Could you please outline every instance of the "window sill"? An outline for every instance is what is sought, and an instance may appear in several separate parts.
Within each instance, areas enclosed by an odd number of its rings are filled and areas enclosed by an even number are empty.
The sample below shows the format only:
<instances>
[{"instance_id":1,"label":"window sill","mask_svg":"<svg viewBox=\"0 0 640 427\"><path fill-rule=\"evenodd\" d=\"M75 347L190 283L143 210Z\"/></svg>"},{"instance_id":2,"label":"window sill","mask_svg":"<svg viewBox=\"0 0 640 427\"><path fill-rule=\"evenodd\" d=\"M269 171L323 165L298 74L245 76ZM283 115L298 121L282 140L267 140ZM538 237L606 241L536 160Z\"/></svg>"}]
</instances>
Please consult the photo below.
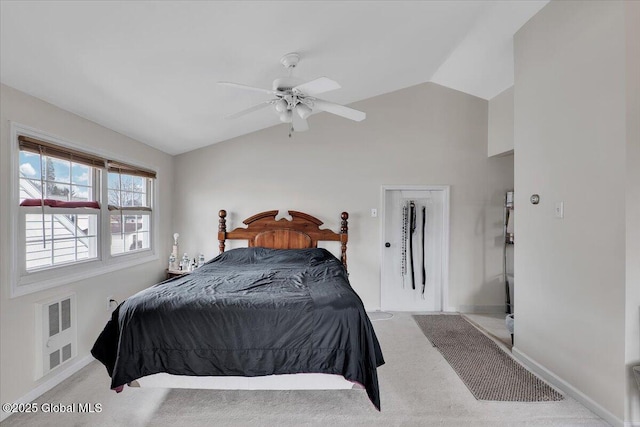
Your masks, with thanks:
<instances>
[{"instance_id":1,"label":"window sill","mask_svg":"<svg viewBox=\"0 0 640 427\"><path fill-rule=\"evenodd\" d=\"M66 273L58 275L56 271L50 273L55 276L41 280L26 277L22 277L18 282L14 282L11 291L11 298L14 298L56 287L65 285L82 280L127 268L158 260L159 256L152 252L145 255L126 260L119 260L116 262L105 263L100 261L95 261L96 267L87 266L81 270ZM94 261L89 264L94 264Z\"/></svg>"}]
</instances>

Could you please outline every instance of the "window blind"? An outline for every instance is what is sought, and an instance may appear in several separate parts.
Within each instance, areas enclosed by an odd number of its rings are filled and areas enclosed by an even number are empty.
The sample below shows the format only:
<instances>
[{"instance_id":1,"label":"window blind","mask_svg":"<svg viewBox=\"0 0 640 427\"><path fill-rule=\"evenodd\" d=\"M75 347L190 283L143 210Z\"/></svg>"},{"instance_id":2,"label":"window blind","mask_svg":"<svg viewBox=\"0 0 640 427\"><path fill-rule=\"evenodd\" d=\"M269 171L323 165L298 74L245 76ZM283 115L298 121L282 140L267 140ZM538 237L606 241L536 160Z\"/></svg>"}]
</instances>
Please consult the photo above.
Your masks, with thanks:
<instances>
[{"instance_id":1,"label":"window blind","mask_svg":"<svg viewBox=\"0 0 640 427\"><path fill-rule=\"evenodd\" d=\"M146 211L151 212L152 210L150 207L146 206L119 206L111 204L108 205L108 210L111 211L116 211L114 210L123 211Z\"/></svg>"},{"instance_id":2,"label":"window blind","mask_svg":"<svg viewBox=\"0 0 640 427\"><path fill-rule=\"evenodd\" d=\"M109 160L107 163L107 168L109 172L113 172L128 175L138 176L142 177L156 179L156 172L129 165L121 162L111 161Z\"/></svg>"},{"instance_id":3,"label":"window blind","mask_svg":"<svg viewBox=\"0 0 640 427\"><path fill-rule=\"evenodd\" d=\"M20 150L28 151L53 157L98 168L104 168L107 160L102 157L58 146L50 143L26 136L20 135L18 138Z\"/></svg>"},{"instance_id":4,"label":"window blind","mask_svg":"<svg viewBox=\"0 0 640 427\"><path fill-rule=\"evenodd\" d=\"M18 136L19 146L21 150L28 151L53 157L98 168L107 168L109 172L113 172L155 179L157 175L155 171L150 170L127 164L119 161L112 160L96 155L63 147L31 137L21 135Z\"/></svg>"}]
</instances>

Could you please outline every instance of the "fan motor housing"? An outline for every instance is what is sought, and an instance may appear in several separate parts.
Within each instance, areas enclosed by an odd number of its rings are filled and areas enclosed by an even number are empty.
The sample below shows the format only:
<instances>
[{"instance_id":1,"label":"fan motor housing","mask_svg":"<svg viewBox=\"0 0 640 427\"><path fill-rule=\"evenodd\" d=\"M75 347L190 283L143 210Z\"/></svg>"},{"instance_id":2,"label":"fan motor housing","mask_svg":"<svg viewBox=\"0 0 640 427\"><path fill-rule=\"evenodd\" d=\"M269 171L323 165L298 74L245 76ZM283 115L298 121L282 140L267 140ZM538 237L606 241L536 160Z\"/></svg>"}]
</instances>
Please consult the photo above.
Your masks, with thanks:
<instances>
[{"instance_id":1,"label":"fan motor housing","mask_svg":"<svg viewBox=\"0 0 640 427\"><path fill-rule=\"evenodd\" d=\"M300 80L293 77L284 77L273 80L272 89L278 91L285 92L289 92L297 85L302 83Z\"/></svg>"}]
</instances>

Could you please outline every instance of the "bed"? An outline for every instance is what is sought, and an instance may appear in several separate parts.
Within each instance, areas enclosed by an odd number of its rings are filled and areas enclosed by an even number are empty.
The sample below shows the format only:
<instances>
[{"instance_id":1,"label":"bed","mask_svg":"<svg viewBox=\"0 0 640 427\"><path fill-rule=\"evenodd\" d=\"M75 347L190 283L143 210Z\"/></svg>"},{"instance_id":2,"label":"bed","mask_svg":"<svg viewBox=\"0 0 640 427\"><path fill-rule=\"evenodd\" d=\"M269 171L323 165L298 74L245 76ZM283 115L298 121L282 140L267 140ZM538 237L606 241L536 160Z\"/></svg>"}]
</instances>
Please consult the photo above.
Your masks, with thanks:
<instances>
[{"instance_id":1,"label":"bed","mask_svg":"<svg viewBox=\"0 0 640 427\"><path fill-rule=\"evenodd\" d=\"M262 212L243 221L246 226L226 231L226 210L219 211L218 236L220 255L188 275L172 278L137 293L119 305L92 348L92 355L105 365L111 379L111 388L120 392L124 386L146 381L152 383L159 378L172 377L177 387L201 388L205 379L215 379L221 386L212 388L303 388L310 379L317 384L314 388L345 388L344 384L362 384L375 407L381 409L376 368L385 363L379 344L361 300L348 283L346 249L348 238L348 213L342 212L340 233L320 228L323 222L305 212L289 211L290 219L275 220L279 211ZM325 249L317 247L319 240L340 242L340 261ZM225 251L226 241L232 239L248 240L248 247ZM251 382L246 387L228 386L235 378ZM277 387L263 386L276 377L281 385Z\"/></svg>"}]
</instances>

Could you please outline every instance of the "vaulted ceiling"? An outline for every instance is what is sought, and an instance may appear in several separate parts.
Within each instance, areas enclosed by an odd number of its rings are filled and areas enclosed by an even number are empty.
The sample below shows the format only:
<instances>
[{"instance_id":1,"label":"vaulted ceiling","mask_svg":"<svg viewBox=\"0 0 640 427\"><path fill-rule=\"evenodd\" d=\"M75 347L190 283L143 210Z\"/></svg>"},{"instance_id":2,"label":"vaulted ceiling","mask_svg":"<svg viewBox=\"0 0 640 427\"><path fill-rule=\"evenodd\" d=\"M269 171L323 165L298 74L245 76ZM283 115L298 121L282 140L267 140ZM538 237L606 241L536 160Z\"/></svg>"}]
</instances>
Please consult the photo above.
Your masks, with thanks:
<instances>
[{"instance_id":1,"label":"vaulted ceiling","mask_svg":"<svg viewBox=\"0 0 640 427\"><path fill-rule=\"evenodd\" d=\"M270 89L273 79L286 75L279 59L288 52L299 52L302 58L293 75L307 81L324 75L338 81L343 87L322 96L330 101L346 104L428 81L429 80L488 100L513 84L512 35L548 1L331 1L181 2L175 1L85 2L0 2L0 78L1 82L173 155L279 124L278 116L268 108L231 121L224 117L269 98L266 94L246 92L216 84L220 81L231 81ZM313 116L309 120L313 132Z\"/></svg>"}]
</instances>

